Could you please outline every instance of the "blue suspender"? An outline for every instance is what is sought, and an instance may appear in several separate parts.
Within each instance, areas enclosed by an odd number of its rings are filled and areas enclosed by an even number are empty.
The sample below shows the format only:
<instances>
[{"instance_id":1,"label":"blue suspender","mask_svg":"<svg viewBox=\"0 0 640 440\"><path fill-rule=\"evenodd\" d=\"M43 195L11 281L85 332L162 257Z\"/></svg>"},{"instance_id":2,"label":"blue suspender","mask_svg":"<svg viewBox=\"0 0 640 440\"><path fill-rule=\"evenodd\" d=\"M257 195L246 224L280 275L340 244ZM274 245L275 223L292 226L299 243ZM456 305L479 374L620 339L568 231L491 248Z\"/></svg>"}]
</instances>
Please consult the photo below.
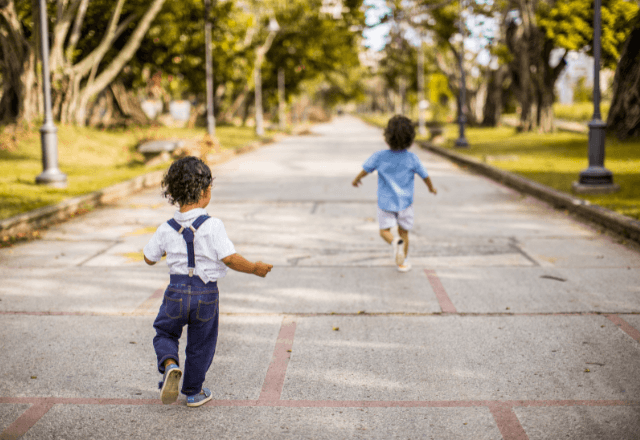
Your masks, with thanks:
<instances>
[{"instance_id":1,"label":"blue suspender","mask_svg":"<svg viewBox=\"0 0 640 440\"><path fill-rule=\"evenodd\" d=\"M181 225L173 219L168 220L168 224L179 233L182 235L187 245L188 261L189 277L192 277L194 272L195 266L194 239L194 235L196 231L206 220L210 218L208 215L201 215L188 227L179 226Z\"/></svg>"}]
</instances>

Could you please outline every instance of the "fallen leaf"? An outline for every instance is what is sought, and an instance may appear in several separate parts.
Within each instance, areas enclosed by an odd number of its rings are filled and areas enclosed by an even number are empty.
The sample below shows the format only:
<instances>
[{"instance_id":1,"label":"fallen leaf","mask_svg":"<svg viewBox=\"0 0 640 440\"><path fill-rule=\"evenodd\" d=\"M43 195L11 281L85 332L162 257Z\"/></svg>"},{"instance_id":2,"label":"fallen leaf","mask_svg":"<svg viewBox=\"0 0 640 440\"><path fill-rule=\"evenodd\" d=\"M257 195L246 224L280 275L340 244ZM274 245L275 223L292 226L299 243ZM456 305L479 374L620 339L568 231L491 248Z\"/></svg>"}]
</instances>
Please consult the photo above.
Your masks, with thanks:
<instances>
[{"instance_id":1,"label":"fallen leaf","mask_svg":"<svg viewBox=\"0 0 640 440\"><path fill-rule=\"evenodd\" d=\"M590 369L588 368L584 370L584 372L589 373L590 371Z\"/></svg>"},{"instance_id":2,"label":"fallen leaf","mask_svg":"<svg viewBox=\"0 0 640 440\"><path fill-rule=\"evenodd\" d=\"M31 376L31 379L37 379L37 376Z\"/></svg>"},{"instance_id":3,"label":"fallen leaf","mask_svg":"<svg viewBox=\"0 0 640 440\"><path fill-rule=\"evenodd\" d=\"M363 314L366 312L363 310L361 310L356 313L358 314Z\"/></svg>"},{"instance_id":4,"label":"fallen leaf","mask_svg":"<svg viewBox=\"0 0 640 440\"><path fill-rule=\"evenodd\" d=\"M333 327L332 330L335 331L339 331L339 327Z\"/></svg>"},{"instance_id":5,"label":"fallen leaf","mask_svg":"<svg viewBox=\"0 0 640 440\"><path fill-rule=\"evenodd\" d=\"M138 344L134 341L131 341L128 343L133 344Z\"/></svg>"}]
</instances>

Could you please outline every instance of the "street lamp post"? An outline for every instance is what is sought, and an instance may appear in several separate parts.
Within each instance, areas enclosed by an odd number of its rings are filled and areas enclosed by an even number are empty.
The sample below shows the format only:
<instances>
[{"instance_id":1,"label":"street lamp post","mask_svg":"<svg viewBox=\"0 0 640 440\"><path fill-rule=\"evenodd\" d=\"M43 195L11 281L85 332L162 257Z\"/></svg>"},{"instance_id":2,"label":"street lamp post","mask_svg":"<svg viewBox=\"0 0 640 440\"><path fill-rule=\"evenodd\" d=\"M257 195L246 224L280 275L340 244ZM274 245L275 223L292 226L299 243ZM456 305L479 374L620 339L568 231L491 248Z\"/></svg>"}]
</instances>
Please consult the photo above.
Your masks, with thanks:
<instances>
[{"instance_id":1,"label":"street lamp post","mask_svg":"<svg viewBox=\"0 0 640 440\"><path fill-rule=\"evenodd\" d=\"M464 108L466 99L466 87L465 74L463 64L464 56L464 32L462 14L462 0L460 0L459 28L459 32L461 37L461 47L459 53L460 84L460 90L458 100L458 113L459 133L459 137L455 142L455 146L459 148L468 148L469 144L465 136L465 126L466 120Z\"/></svg>"},{"instance_id":2,"label":"street lamp post","mask_svg":"<svg viewBox=\"0 0 640 440\"><path fill-rule=\"evenodd\" d=\"M424 53L422 35L419 42L418 55L418 118L419 132L422 136L426 134L425 118L424 113L426 101L425 99L424 74Z\"/></svg>"},{"instance_id":3,"label":"street lamp post","mask_svg":"<svg viewBox=\"0 0 640 440\"><path fill-rule=\"evenodd\" d=\"M269 36L267 42L263 47L265 49L259 49L255 70L255 104L256 134L259 136L264 136L264 131L263 110L262 103L262 87L261 66L267 51L271 44L275 35L280 29L280 27L274 17L271 17L268 28L269 32Z\"/></svg>"},{"instance_id":4,"label":"street lamp post","mask_svg":"<svg viewBox=\"0 0 640 440\"><path fill-rule=\"evenodd\" d=\"M589 137L588 152L589 166L579 174L579 181L573 183L573 190L577 193L611 193L619 190L619 185L613 183L613 176L612 172L604 168L605 148L605 135L606 123L601 120L600 105L600 83L599 79L600 67L601 43L601 0L594 0L594 43L593 47L594 57L594 80L593 95L594 111L593 118L589 123Z\"/></svg>"},{"instance_id":5,"label":"street lamp post","mask_svg":"<svg viewBox=\"0 0 640 440\"><path fill-rule=\"evenodd\" d=\"M286 121L285 84L285 72L283 67L278 68L278 110L279 128L284 131L286 128Z\"/></svg>"},{"instance_id":6,"label":"street lamp post","mask_svg":"<svg viewBox=\"0 0 640 440\"><path fill-rule=\"evenodd\" d=\"M211 0L205 0L205 43L206 83L207 120L207 131L210 136L215 136L215 122L214 109L213 72L211 48L211 39L212 27L210 19L211 7Z\"/></svg>"},{"instance_id":7,"label":"street lamp post","mask_svg":"<svg viewBox=\"0 0 640 440\"><path fill-rule=\"evenodd\" d=\"M44 122L40 130L41 134L41 140L43 172L36 177L36 183L58 188L66 188L67 184L67 176L58 169L57 129L53 121L51 99L51 88L49 62L49 55L48 32L47 14L45 0L39 0L39 13L41 44L43 83L44 105Z\"/></svg>"}]
</instances>

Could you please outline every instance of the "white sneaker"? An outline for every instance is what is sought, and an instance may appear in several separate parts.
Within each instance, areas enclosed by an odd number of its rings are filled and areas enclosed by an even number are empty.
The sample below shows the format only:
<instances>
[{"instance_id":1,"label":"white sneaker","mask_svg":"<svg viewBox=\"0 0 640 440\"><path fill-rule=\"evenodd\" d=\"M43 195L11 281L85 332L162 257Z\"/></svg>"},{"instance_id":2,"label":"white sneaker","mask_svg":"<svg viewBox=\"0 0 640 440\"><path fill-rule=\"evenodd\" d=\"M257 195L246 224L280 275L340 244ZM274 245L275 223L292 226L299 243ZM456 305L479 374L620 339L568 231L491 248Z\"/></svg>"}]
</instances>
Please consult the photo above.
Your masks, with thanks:
<instances>
[{"instance_id":1,"label":"white sneaker","mask_svg":"<svg viewBox=\"0 0 640 440\"><path fill-rule=\"evenodd\" d=\"M403 263L403 264L397 266L397 270L400 272L407 272L411 270L412 266L409 262L405 260Z\"/></svg>"},{"instance_id":2,"label":"white sneaker","mask_svg":"<svg viewBox=\"0 0 640 440\"><path fill-rule=\"evenodd\" d=\"M399 237L394 239L393 243L393 247L396 265L401 266L404 262L405 257L404 250L404 242L402 238Z\"/></svg>"}]
</instances>

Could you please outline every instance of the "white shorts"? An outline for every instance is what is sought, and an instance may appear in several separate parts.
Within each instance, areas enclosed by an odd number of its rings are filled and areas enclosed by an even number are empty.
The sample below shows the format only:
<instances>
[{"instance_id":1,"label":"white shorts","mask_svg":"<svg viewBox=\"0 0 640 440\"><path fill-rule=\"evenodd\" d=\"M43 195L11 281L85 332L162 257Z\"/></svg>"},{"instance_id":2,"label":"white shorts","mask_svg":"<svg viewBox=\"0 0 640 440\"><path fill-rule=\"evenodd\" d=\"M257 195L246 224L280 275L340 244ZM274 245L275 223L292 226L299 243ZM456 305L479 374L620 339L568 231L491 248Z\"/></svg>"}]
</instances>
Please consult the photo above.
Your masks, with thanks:
<instances>
[{"instance_id":1,"label":"white shorts","mask_svg":"<svg viewBox=\"0 0 640 440\"><path fill-rule=\"evenodd\" d=\"M382 210L378 206L378 218L381 231L382 230L391 228L397 225L407 231L411 231L414 221L414 209L412 205L399 212L390 212Z\"/></svg>"}]
</instances>

